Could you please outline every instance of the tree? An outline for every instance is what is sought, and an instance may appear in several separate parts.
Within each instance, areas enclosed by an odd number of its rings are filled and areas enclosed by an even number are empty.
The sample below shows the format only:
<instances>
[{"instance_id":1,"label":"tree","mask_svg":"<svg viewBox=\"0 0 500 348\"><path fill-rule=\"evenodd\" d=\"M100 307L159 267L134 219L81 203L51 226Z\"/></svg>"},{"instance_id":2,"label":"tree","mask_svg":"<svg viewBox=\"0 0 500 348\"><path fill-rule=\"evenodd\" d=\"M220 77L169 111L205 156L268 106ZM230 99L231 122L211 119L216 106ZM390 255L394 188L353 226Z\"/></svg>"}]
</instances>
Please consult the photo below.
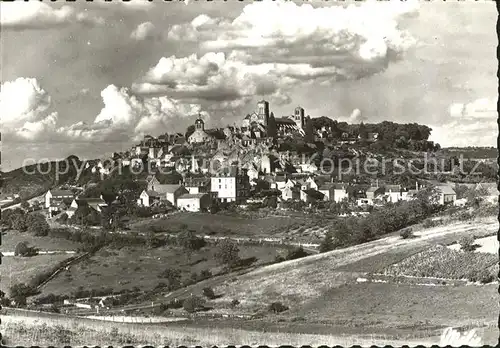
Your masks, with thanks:
<instances>
[{"instance_id":1,"label":"tree","mask_svg":"<svg viewBox=\"0 0 500 348\"><path fill-rule=\"evenodd\" d=\"M237 245L232 241L228 239L224 239L218 243L218 249L215 254L215 258L219 263L231 266L239 261L239 249Z\"/></svg>"},{"instance_id":2,"label":"tree","mask_svg":"<svg viewBox=\"0 0 500 348\"><path fill-rule=\"evenodd\" d=\"M22 307L26 306L26 301L27 297L34 295L37 291L32 287L25 284L19 283L21 284L16 284L10 287L10 295L11 299L15 301L17 307Z\"/></svg>"},{"instance_id":3,"label":"tree","mask_svg":"<svg viewBox=\"0 0 500 348\"><path fill-rule=\"evenodd\" d=\"M20 242L15 246L14 256L28 257L33 256L37 254L37 249L33 247L29 247L27 242Z\"/></svg>"},{"instance_id":4,"label":"tree","mask_svg":"<svg viewBox=\"0 0 500 348\"><path fill-rule=\"evenodd\" d=\"M152 249L156 247L157 243L157 239L155 233L152 231L150 231L146 233L146 244L147 248Z\"/></svg>"},{"instance_id":5,"label":"tree","mask_svg":"<svg viewBox=\"0 0 500 348\"><path fill-rule=\"evenodd\" d=\"M168 283L168 286L167 284L169 290L174 290L179 288L180 286L181 274L180 270L168 268L159 276L166 279Z\"/></svg>"},{"instance_id":6,"label":"tree","mask_svg":"<svg viewBox=\"0 0 500 348\"><path fill-rule=\"evenodd\" d=\"M302 246L301 246L291 249L288 250L286 258L288 260L292 260L308 256L309 254L306 252L304 250Z\"/></svg>"},{"instance_id":7,"label":"tree","mask_svg":"<svg viewBox=\"0 0 500 348\"><path fill-rule=\"evenodd\" d=\"M182 247L189 251L195 251L201 249L206 243L204 239L196 236L194 233L188 230L189 231L185 231L181 232L177 238L178 244Z\"/></svg>"},{"instance_id":8,"label":"tree","mask_svg":"<svg viewBox=\"0 0 500 348\"><path fill-rule=\"evenodd\" d=\"M195 130L195 126L193 125L191 125L187 127L185 134L185 139L188 139L190 135L194 133Z\"/></svg>"},{"instance_id":9,"label":"tree","mask_svg":"<svg viewBox=\"0 0 500 348\"><path fill-rule=\"evenodd\" d=\"M27 231L28 229L28 232L35 236L47 236L50 229L50 227L47 222L45 218L42 214L36 213L34 214L28 215L27 220L26 218L26 223L28 226Z\"/></svg>"},{"instance_id":10,"label":"tree","mask_svg":"<svg viewBox=\"0 0 500 348\"><path fill-rule=\"evenodd\" d=\"M288 307L280 302L274 302L270 304L268 308L270 312L276 313L280 313L285 311L289 309Z\"/></svg>"},{"instance_id":11,"label":"tree","mask_svg":"<svg viewBox=\"0 0 500 348\"><path fill-rule=\"evenodd\" d=\"M16 215L13 219L12 224L11 224L13 229L17 230L20 232L24 232L27 230L28 226L27 226L25 217L22 215Z\"/></svg>"},{"instance_id":12,"label":"tree","mask_svg":"<svg viewBox=\"0 0 500 348\"><path fill-rule=\"evenodd\" d=\"M334 248L333 236L331 232L329 231L328 231L325 236L323 240L320 245L319 251L323 253L323 252L327 252L333 250Z\"/></svg>"},{"instance_id":13,"label":"tree","mask_svg":"<svg viewBox=\"0 0 500 348\"><path fill-rule=\"evenodd\" d=\"M275 141L277 138L277 127L275 117L273 112L271 112L268 122L267 129L267 135L268 137L272 137Z\"/></svg>"},{"instance_id":14,"label":"tree","mask_svg":"<svg viewBox=\"0 0 500 348\"><path fill-rule=\"evenodd\" d=\"M196 311L204 308L205 301L201 298L197 296L190 296L190 297L184 300L183 303L183 307L188 313L192 313L196 312Z\"/></svg>"},{"instance_id":15,"label":"tree","mask_svg":"<svg viewBox=\"0 0 500 348\"><path fill-rule=\"evenodd\" d=\"M359 135L361 139L366 140L368 137L368 132L366 128L366 127L362 121L359 126Z\"/></svg>"},{"instance_id":16,"label":"tree","mask_svg":"<svg viewBox=\"0 0 500 348\"><path fill-rule=\"evenodd\" d=\"M29 201L28 203L25 199L25 201L22 201L20 205L21 208L27 210L30 206Z\"/></svg>"},{"instance_id":17,"label":"tree","mask_svg":"<svg viewBox=\"0 0 500 348\"><path fill-rule=\"evenodd\" d=\"M307 143L313 143L314 141L314 131L313 124L312 120L308 117L306 121L306 125L304 141Z\"/></svg>"},{"instance_id":18,"label":"tree","mask_svg":"<svg viewBox=\"0 0 500 348\"><path fill-rule=\"evenodd\" d=\"M475 250L476 246L474 243L474 237L470 236L465 236L461 238L459 242L460 245L462 250L466 252L471 252Z\"/></svg>"},{"instance_id":19,"label":"tree","mask_svg":"<svg viewBox=\"0 0 500 348\"><path fill-rule=\"evenodd\" d=\"M203 288L203 295L209 299L215 299L216 297L216 296L212 288L208 287L204 287L206 288Z\"/></svg>"}]
</instances>

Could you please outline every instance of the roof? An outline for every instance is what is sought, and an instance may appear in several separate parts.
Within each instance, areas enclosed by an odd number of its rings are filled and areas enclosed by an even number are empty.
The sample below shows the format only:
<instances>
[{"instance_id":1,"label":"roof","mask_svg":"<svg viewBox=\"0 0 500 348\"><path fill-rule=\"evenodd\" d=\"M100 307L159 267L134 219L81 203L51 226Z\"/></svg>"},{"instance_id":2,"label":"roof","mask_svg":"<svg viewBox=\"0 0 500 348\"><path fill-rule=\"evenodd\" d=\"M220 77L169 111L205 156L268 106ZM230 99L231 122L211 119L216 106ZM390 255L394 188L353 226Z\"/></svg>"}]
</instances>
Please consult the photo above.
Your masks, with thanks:
<instances>
[{"instance_id":1,"label":"roof","mask_svg":"<svg viewBox=\"0 0 500 348\"><path fill-rule=\"evenodd\" d=\"M74 196L73 192L69 190L50 190L52 197L63 196Z\"/></svg>"},{"instance_id":2,"label":"roof","mask_svg":"<svg viewBox=\"0 0 500 348\"><path fill-rule=\"evenodd\" d=\"M93 198L80 198L74 199L78 202L77 203L81 202L85 202L89 204L106 204L106 203L103 199L99 198L95 198L91 197Z\"/></svg>"},{"instance_id":3,"label":"roof","mask_svg":"<svg viewBox=\"0 0 500 348\"><path fill-rule=\"evenodd\" d=\"M161 187L161 191L163 191L165 193L173 193L178 190L178 189L182 187L182 185L176 184L162 184Z\"/></svg>"},{"instance_id":4,"label":"roof","mask_svg":"<svg viewBox=\"0 0 500 348\"><path fill-rule=\"evenodd\" d=\"M184 183L184 186L190 187L197 186L202 186L206 185L210 183L210 178L200 177L198 178L187 178Z\"/></svg>"},{"instance_id":5,"label":"roof","mask_svg":"<svg viewBox=\"0 0 500 348\"><path fill-rule=\"evenodd\" d=\"M401 186L399 185L385 185L385 190L388 191L397 192L401 191Z\"/></svg>"},{"instance_id":6,"label":"roof","mask_svg":"<svg viewBox=\"0 0 500 348\"><path fill-rule=\"evenodd\" d=\"M492 182L488 183L486 182L482 182L477 184L476 189L482 188L488 191L488 193L494 195L498 195L499 193L498 189L498 185L496 182Z\"/></svg>"},{"instance_id":7,"label":"roof","mask_svg":"<svg viewBox=\"0 0 500 348\"><path fill-rule=\"evenodd\" d=\"M440 191L442 193L446 195L455 195L456 193L452 187L447 185L440 185L435 187L437 188L436 189Z\"/></svg>"},{"instance_id":8,"label":"roof","mask_svg":"<svg viewBox=\"0 0 500 348\"><path fill-rule=\"evenodd\" d=\"M153 197L158 197L161 195L157 192L152 190L146 190L142 191L145 192L148 196Z\"/></svg>"},{"instance_id":9,"label":"roof","mask_svg":"<svg viewBox=\"0 0 500 348\"><path fill-rule=\"evenodd\" d=\"M179 197L178 196L178 200L185 199L200 199L204 196L206 196L209 194L205 193L198 193L196 194L185 194Z\"/></svg>"},{"instance_id":10,"label":"roof","mask_svg":"<svg viewBox=\"0 0 500 348\"><path fill-rule=\"evenodd\" d=\"M346 184L342 184L336 183L333 185L335 190L342 190L346 189L347 184L346 186Z\"/></svg>"},{"instance_id":11,"label":"roof","mask_svg":"<svg viewBox=\"0 0 500 348\"><path fill-rule=\"evenodd\" d=\"M368 192L375 192L380 189L382 188L380 187L370 187L365 191Z\"/></svg>"},{"instance_id":12,"label":"roof","mask_svg":"<svg viewBox=\"0 0 500 348\"><path fill-rule=\"evenodd\" d=\"M309 188L311 189L303 190L302 190L303 192L312 197L317 198L323 198L324 196L324 194L316 190Z\"/></svg>"},{"instance_id":13,"label":"roof","mask_svg":"<svg viewBox=\"0 0 500 348\"><path fill-rule=\"evenodd\" d=\"M322 190L328 190L332 188L335 188L335 184L330 183L326 183L322 185L317 189L321 191Z\"/></svg>"},{"instance_id":14,"label":"roof","mask_svg":"<svg viewBox=\"0 0 500 348\"><path fill-rule=\"evenodd\" d=\"M277 124L282 123L280 124L285 124L296 125L296 123L291 119L287 117L279 117L275 119L276 123Z\"/></svg>"}]
</instances>

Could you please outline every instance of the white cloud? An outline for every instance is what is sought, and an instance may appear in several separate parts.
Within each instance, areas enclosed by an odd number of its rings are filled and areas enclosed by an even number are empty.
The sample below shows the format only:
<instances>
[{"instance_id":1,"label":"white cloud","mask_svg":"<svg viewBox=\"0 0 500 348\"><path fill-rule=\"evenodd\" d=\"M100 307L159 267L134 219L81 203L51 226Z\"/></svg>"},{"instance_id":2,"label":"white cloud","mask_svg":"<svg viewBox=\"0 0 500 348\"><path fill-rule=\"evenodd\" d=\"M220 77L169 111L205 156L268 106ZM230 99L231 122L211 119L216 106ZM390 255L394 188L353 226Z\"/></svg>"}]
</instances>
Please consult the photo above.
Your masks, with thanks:
<instances>
[{"instance_id":1,"label":"white cloud","mask_svg":"<svg viewBox=\"0 0 500 348\"><path fill-rule=\"evenodd\" d=\"M460 103L455 103L450 106L449 110L450 116L454 118L467 119L478 119L496 117L497 115L497 101L492 99L482 98L466 104Z\"/></svg>"},{"instance_id":2,"label":"white cloud","mask_svg":"<svg viewBox=\"0 0 500 348\"><path fill-rule=\"evenodd\" d=\"M145 22L138 25L135 30L131 33L130 37L135 40L140 41L155 37L157 35L156 30L156 29L153 23L149 22Z\"/></svg>"},{"instance_id":3,"label":"white cloud","mask_svg":"<svg viewBox=\"0 0 500 348\"><path fill-rule=\"evenodd\" d=\"M39 1L22 2L18 1L14 2L2 2L0 10L0 21L2 28L25 29L38 29L49 28L57 26L66 25L77 22L86 24L97 25L105 23L103 18L91 15L85 12L78 12L72 7L68 6L64 6L57 8Z\"/></svg>"},{"instance_id":4,"label":"white cloud","mask_svg":"<svg viewBox=\"0 0 500 348\"><path fill-rule=\"evenodd\" d=\"M165 96L161 97L145 98L135 96L128 88L121 88L111 85L105 88L101 93L104 106L91 124L82 121L68 126L58 126L58 112L50 112L51 100L48 94L34 78L20 78L2 84L0 95L0 110L2 110L2 130L5 138L12 142L26 141L35 142L109 142L127 142L141 137L145 134L158 135L166 132L181 131L196 118L200 111L205 115L205 119L209 119L209 114L201 109L200 105L183 103Z\"/></svg>"},{"instance_id":5,"label":"white cloud","mask_svg":"<svg viewBox=\"0 0 500 348\"><path fill-rule=\"evenodd\" d=\"M495 146L498 132L496 100L489 98L482 98L468 103L453 103L449 108L450 120L443 125L432 126L431 140L438 142L443 146Z\"/></svg>"},{"instance_id":6,"label":"white cloud","mask_svg":"<svg viewBox=\"0 0 500 348\"><path fill-rule=\"evenodd\" d=\"M200 15L189 23L173 26L169 32L168 37L173 40L198 42L207 51L247 50L254 58L264 62L303 63L324 66L344 71L349 78L358 78L384 70L389 61L399 56L416 42L407 32L399 28L398 22L404 15L416 13L418 7L416 2L389 2L383 3L370 1L346 6L337 4L325 7L314 7L309 4L298 5L293 2L273 1L263 1L247 4L239 16L232 21L224 18L212 18L206 15Z\"/></svg>"},{"instance_id":7,"label":"white cloud","mask_svg":"<svg viewBox=\"0 0 500 348\"><path fill-rule=\"evenodd\" d=\"M338 78L342 71L334 67L314 67L309 64L299 63L295 64L273 63L261 63L257 64L247 63L248 57L236 51L228 56L222 52L210 52L200 57L195 54L186 57L178 58L174 56L161 58L156 66L150 69L141 80L133 85L133 90L140 94L156 94L169 93L177 98L195 98L213 101L222 101L233 100L249 96L271 96L283 103L288 100L287 91L296 85L315 78Z\"/></svg>"},{"instance_id":8,"label":"white cloud","mask_svg":"<svg viewBox=\"0 0 500 348\"><path fill-rule=\"evenodd\" d=\"M11 137L27 140L32 140L42 135L44 130L48 130L54 127L57 120L57 113L48 111L51 105L51 99L47 92L42 88L36 79L32 78L17 78L16 80L6 82L1 85L0 96L0 104L2 129L8 139Z\"/></svg>"}]
</instances>

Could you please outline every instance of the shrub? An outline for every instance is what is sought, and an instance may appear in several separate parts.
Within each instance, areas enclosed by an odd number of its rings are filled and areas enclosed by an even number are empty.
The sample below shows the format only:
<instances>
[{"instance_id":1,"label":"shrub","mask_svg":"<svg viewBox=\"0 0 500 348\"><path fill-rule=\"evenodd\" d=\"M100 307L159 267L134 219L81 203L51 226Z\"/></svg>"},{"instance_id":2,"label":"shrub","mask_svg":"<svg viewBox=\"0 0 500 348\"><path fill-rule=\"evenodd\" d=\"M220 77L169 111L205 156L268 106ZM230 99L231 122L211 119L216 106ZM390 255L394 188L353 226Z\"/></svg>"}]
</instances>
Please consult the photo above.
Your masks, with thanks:
<instances>
[{"instance_id":1,"label":"shrub","mask_svg":"<svg viewBox=\"0 0 500 348\"><path fill-rule=\"evenodd\" d=\"M208 287L205 287L203 290L203 295L209 299L215 299L216 297L216 296L212 288Z\"/></svg>"},{"instance_id":2,"label":"shrub","mask_svg":"<svg viewBox=\"0 0 500 348\"><path fill-rule=\"evenodd\" d=\"M219 263L224 264L230 266L236 263L239 259L238 252L239 254L239 248L235 243L227 239L225 239L218 243L218 249L215 254L215 258Z\"/></svg>"},{"instance_id":3,"label":"shrub","mask_svg":"<svg viewBox=\"0 0 500 348\"><path fill-rule=\"evenodd\" d=\"M323 252L327 252L333 250L334 248L333 236L332 235L330 232L327 232L323 240L320 245L319 251L323 253Z\"/></svg>"},{"instance_id":4,"label":"shrub","mask_svg":"<svg viewBox=\"0 0 500 348\"><path fill-rule=\"evenodd\" d=\"M197 296L191 296L183 301L182 307L189 313L193 313L199 310L204 308L205 301L201 298Z\"/></svg>"},{"instance_id":5,"label":"shrub","mask_svg":"<svg viewBox=\"0 0 500 348\"><path fill-rule=\"evenodd\" d=\"M236 299L233 299L231 302L231 306L234 307L235 307L240 304L240 301Z\"/></svg>"},{"instance_id":6,"label":"shrub","mask_svg":"<svg viewBox=\"0 0 500 348\"><path fill-rule=\"evenodd\" d=\"M27 228L28 232L29 232L35 236L47 236L49 232L50 228L45 218L42 214L36 213L34 214L29 215L26 219Z\"/></svg>"},{"instance_id":7,"label":"shrub","mask_svg":"<svg viewBox=\"0 0 500 348\"><path fill-rule=\"evenodd\" d=\"M201 249L204 245L205 247L206 241L202 238L200 238L193 234L193 232L189 231L184 231L179 234L178 239L178 244L182 247L190 251L195 251Z\"/></svg>"},{"instance_id":8,"label":"shrub","mask_svg":"<svg viewBox=\"0 0 500 348\"><path fill-rule=\"evenodd\" d=\"M466 252L471 252L475 250L474 239L474 237L472 236L465 236L461 238L459 242L460 245L462 250Z\"/></svg>"},{"instance_id":9,"label":"shrub","mask_svg":"<svg viewBox=\"0 0 500 348\"><path fill-rule=\"evenodd\" d=\"M280 302L274 302L270 304L268 308L270 312L276 313L280 313L285 311L289 309L288 307Z\"/></svg>"},{"instance_id":10,"label":"shrub","mask_svg":"<svg viewBox=\"0 0 500 348\"><path fill-rule=\"evenodd\" d=\"M19 242L16 246L14 253L15 256L28 257L34 256L38 254L38 250L36 248L28 246L27 242Z\"/></svg>"},{"instance_id":11,"label":"shrub","mask_svg":"<svg viewBox=\"0 0 500 348\"><path fill-rule=\"evenodd\" d=\"M182 308L183 306L184 300L174 299L167 304L167 308L174 309Z\"/></svg>"},{"instance_id":12,"label":"shrub","mask_svg":"<svg viewBox=\"0 0 500 348\"><path fill-rule=\"evenodd\" d=\"M400 236L404 239L408 239L413 237L414 236L413 233L412 228L405 228L400 231Z\"/></svg>"},{"instance_id":13,"label":"shrub","mask_svg":"<svg viewBox=\"0 0 500 348\"><path fill-rule=\"evenodd\" d=\"M292 260L304 257L309 255L308 253L304 251L304 250L301 246L291 249L289 249L287 253L286 260Z\"/></svg>"}]
</instances>

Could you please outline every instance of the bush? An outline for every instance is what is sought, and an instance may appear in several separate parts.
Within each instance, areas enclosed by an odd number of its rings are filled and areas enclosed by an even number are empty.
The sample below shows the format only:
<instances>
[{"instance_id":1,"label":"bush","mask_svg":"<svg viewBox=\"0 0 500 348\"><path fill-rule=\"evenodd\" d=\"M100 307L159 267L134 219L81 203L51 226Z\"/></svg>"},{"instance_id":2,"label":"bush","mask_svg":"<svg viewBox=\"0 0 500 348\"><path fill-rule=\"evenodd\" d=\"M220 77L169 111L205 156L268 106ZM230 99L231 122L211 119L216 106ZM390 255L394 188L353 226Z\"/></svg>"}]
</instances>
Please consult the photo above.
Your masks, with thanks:
<instances>
[{"instance_id":1,"label":"bush","mask_svg":"<svg viewBox=\"0 0 500 348\"><path fill-rule=\"evenodd\" d=\"M290 308L280 302L274 302L270 304L268 308L270 312L276 313L280 313L285 311L289 309Z\"/></svg>"},{"instance_id":2,"label":"bush","mask_svg":"<svg viewBox=\"0 0 500 348\"><path fill-rule=\"evenodd\" d=\"M34 256L38 254L38 250L36 248L28 246L27 242L19 242L16 246L14 253L15 256L28 257Z\"/></svg>"},{"instance_id":3,"label":"bush","mask_svg":"<svg viewBox=\"0 0 500 348\"><path fill-rule=\"evenodd\" d=\"M405 228L400 231L400 235L402 238L403 239L408 239L414 237L413 233L412 228Z\"/></svg>"},{"instance_id":4,"label":"bush","mask_svg":"<svg viewBox=\"0 0 500 348\"><path fill-rule=\"evenodd\" d=\"M215 254L215 258L219 263L224 264L230 266L238 262L239 258L238 254L239 250L238 246L230 240L225 239L218 243L218 249Z\"/></svg>"},{"instance_id":5,"label":"bush","mask_svg":"<svg viewBox=\"0 0 500 348\"><path fill-rule=\"evenodd\" d=\"M189 313L193 313L199 310L204 308L205 301L201 298L197 296L191 296L183 301L182 307Z\"/></svg>"},{"instance_id":6,"label":"bush","mask_svg":"<svg viewBox=\"0 0 500 348\"><path fill-rule=\"evenodd\" d=\"M304 250L301 246L291 249L290 248L287 252L286 260L292 260L308 256L309 255L308 253L304 251Z\"/></svg>"},{"instance_id":7,"label":"bush","mask_svg":"<svg viewBox=\"0 0 500 348\"><path fill-rule=\"evenodd\" d=\"M205 246L206 242L203 238L200 238L193 234L193 232L189 231L184 231L179 234L178 239L178 245L190 251L195 251L200 249Z\"/></svg>"},{"instance_id":8,"label":"bush","mask_svg":"<svg viewBox=\"0 0 500 348\"><path fill-rule=\"evenodd\" d=\"M203 295L209 299L215 299L216 297L216 296L212 288L208 287L205 287L203 290Z\"/></svg>"},{"instance_id":9,"label":"bush","mask_svg":"<svg viewBox=\"0 0 500 348\"><path fill-rule=\"evenodd\" d=\"M45 218L42 214L37 213L33 213L35 214L28 215L26 219L27 228L28 232L34 235L35 236L47 236L49 232L50 228Z\"/></svg>"},{"instance_id":10,"label":"bush","mask_svg":"<svg viewBox=\"0 0 500 348\"><path fill-rule=\"evenodd\" d=\"M333 250L334 248L333 236L332 235L330 232L327 232L323 240L320 245L319 251L323 253L323 252L327 252Z\"/></svg>"},{"instance_id":11,"label":"bush","mask_svg":"<svg viewBox=\"0 0 500 348\"><path fill-rule=\"evenodd\" d=\"M471 252L475 250L474 239L474 237L472 236L465 236L460 239L459 243L461 247L461 251L462 250L466 252Z\"/></svg>"},{"instance_id":12,"label":"bush","mask_svg":"<svg viewBox=\"0 0 500 348\"><path fill-rule=\"evenodd\" d=\"M183 306L184 300L174 299L167 304L167 308L171 309L175 309L182 308Z\"/></svg>"},{"instance_id":13,"label":"bush","mask_svg":"<svg viewBox=\"0 0 500 348\"><path fill-rule=\"evenodd\" d=\"M231 302L231 307L235 307L240 304L240 301L236 299L233 299Z\"/></svg>"}]
</instances>

